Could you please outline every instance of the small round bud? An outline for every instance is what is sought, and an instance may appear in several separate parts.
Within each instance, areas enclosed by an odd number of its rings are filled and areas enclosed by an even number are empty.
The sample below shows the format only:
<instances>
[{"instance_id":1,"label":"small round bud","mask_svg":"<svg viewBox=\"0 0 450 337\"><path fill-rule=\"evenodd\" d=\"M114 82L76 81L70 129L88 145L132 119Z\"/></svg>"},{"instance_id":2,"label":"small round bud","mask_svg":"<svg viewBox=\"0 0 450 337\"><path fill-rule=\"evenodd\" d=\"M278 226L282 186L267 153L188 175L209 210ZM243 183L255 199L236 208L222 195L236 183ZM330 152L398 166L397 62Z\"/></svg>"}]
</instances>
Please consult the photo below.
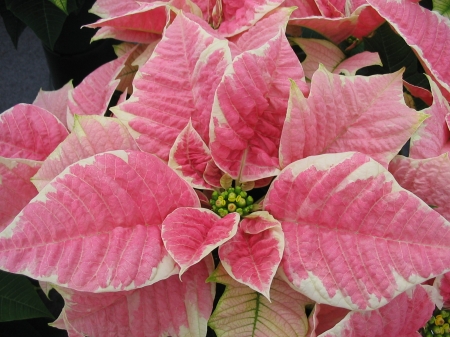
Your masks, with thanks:
<instances>
[{"instance_id":1,"label":"small round bud","mask_svg":"<svg viewBox=\"0 0 450 337\"><path fill-rule=\"evenodd\" d=\"M447 323L446 323L441 327L444 329L444 333L450 333L450 325Z\"/></svg>"},{"instance_id":2,"label":"small round bud","mask_svg":"<svg viewBox=\"0 0 450 337\"><path fill-rule=\"evenodd\" d=\"M241 216L243 216L243 209L241 208L237 208L236 210L236 214L237 213Z\"/></svg>"},{"instance_id":3,"label":"small round bud","mask_svg":"<svg viewBox=\"0 0 450 337\"><path fill-rule=\"evenodd\" d=\"M246 205L246 200L242 197L240 196L242 195L238 195L236 198L235 202L238 206L242 208L246 206L247 204Z\"/></svg>"},{"instance_id":4,"label":"small round bud","mask_svg":"<svg viewBox=\"0 0 450 337\"><path fill-rule=\"evenodd\" d=\"M232 187L231 187L227 189L227 192L230 193L234 193L235 191L236 190Z\"/></svg>"},{"instance_id":5,"label":"small round bud","mask_svg":"<svg viewBox=\"0 0 450 337\"><path fill-rule=\"evenodd\" d=\"M246 198L247 196L247 192L246 191L242 191L238 194L243 198Z\"/></svg>"},{"instance_id":6,"label":"small round bud","mask_svg":"<svg viewBox=\"0 0 450 337\"><path fill-rule=\"evenodd\" d=\"M212 205L212 210L217 213L218 208L219 209L216 205Z\"/></svg>"},{"instance_id":7,"label":"small round bud","mask_svg":"<svg viewBox=\"0 0 450 337\"><path fill-rule=\"evenodd\" d=\"M228 195L228 201L231 202L235 202L236 200L236 194L234 192L230 192Z\"/></svg>"},{"instance_id":8,"label":"small round bud","mask_svg":"<svg viewBox=\"0 0 450 337\"><path fill-rule=\"evenodd\" d=\"M217 200L217 199L219 195L219 193L217 191L213 191L211 197L213 198L211 199Z\"/></svg>"},{"instance_id":9,"label":"small round bud","mask_svg":"<svg viewBox=\"0 0 450 337\"><path fill-rule=\"evenodd\" d=\"M228 208L227 206L229 212L233 212L236 211L237 207L234 203L232 203L228 204Z\"/></svg>"},{"instance_id":10,"label":"small round bud","mask_svg":"<svg viewBox=\"0 0 450 337\"><path fill-rule=\"evenodd\" d=\"M432 329L432 330L435 334L439 334L444 332L442 331L443 329L439 326L434 326Z\"/></svg>"},{"instance_id":11,"label":"small round bud","mask_svg":"<svg viewBox=\"0 0 450 337\"><path fill-rule=\"evenodd\" d=\"M435 320L435 325L440 326L444 325L445 322L442 316L443 315L436 315Z\"/></svg>"},{"instance_id":12,"label":"small round bud","mask_svg":"<svg viewBox=\"0 0 450 337\"><path fill-rule=\"evenodd\" d=\"M239 186L237 186L233 189L236 191L233 191L237 194L241 194L240 193L242 190L243 189Z\"/></svg>"},{"instance_id":13,"label":"small round bud","mask_svg":"<svg viewBox=\"0 0 450 337\"><path fill-rule=\"evenodd\" d=\"M228 197L228 192L226 191L223 192L219 195L221 196L226 200Z\"/></svg>"},{"instance_id":14,"label":"small round bud","mask_svg":"<svg viewBox=\"0 0 450 337\"><path fill-rule=\"evenodd\" d=\"M218 210L219 217L220 215L222 218L226 216L226 214L227 216L229 212L225 209L222 208Z\"/></svg>"},{"instance_id":15,"label":"small round bud","mask_svg":"<svg viewBox=\"0 0 450 337\"><path fill-rule=\"evenodd\" d=\"M222 196L219 196L217 200L215 201L215 205L220 208L220 207L224 207L226 204L226 202Z\"/></svg>"},{"instance_id":16,"label":"small round bud","mask_svg":"<svg viewBox=\"0 0 450 337\"><path fill-rule=\"evenodd\" d=\"M445 318L449 317L450 315L450 313L448 311L444 310L442 310L441 313L442 317Z\"/></svg>"},{"instance_id":17,"label":"small round bud","mask_svg":"<svg viewBox=\"0 0 450 337\"><path fill-rule=\"evenodd\" d=\"M254 202L254 200L252 196L247 196L246 200L246 204L248 205L252 205Z\"/></svg>"}]
</instances>

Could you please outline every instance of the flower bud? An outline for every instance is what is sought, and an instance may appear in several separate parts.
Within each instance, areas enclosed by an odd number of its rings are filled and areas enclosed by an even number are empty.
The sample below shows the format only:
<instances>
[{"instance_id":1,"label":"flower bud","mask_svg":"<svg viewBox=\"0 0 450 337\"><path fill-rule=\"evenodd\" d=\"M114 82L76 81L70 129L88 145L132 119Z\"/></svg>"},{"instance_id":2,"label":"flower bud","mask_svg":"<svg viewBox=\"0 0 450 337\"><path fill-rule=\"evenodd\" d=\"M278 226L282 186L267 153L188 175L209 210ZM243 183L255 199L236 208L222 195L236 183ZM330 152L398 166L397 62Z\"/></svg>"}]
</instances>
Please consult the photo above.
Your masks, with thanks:
<instances>
[{"instance_id":1,"label":"flower bud","mask_svg":"<svg viewBox=\"0 0 450 337\"><path fill-rule=\"evenodd\" d=\"M248 205L252 205L254 201L253 197L251 196L247 196L246 200L246 204Z\"/></svg>"},{"instance_id":2,"label":"flower bud","mask_svg":"<svg viewBox=\"0 0 450 337\"><path fill-rule=\"evenodd\" d=\"M213 191L211 197L213 198L211 199L217 200L217 199L219 195L219 193L217 191Z\"/></svg>"},{"instance_id":3,"label":"flower bud","mask_svg":"<svg viewBox=\"0 0 450 337\"><path fill-rule=\"evenodd\" d=\"M246 202L244 198L239 195L236 198L235 203L236 203L238 207L242 208L246 206Z\"/></svg>"},{"instance_id":4,"label":"flower bud","mask_svg":"<svg viewBox=\"0 0 450 337\"><path fill-rule=\"evenodd\" d=\"M228 195L228 201L231 202L235 202L236 200L236 194L234 192L230 192Z\"/></svg>"},{"instance_id":5,"label":"flower bud","mask_svg":"<svg viewBox=\"0 0 450 337\"><path fill-rule=\"evenodd\" d=\"M236 211L237 207L234 203L232 203L228 204L228 208L227 206L229 212L233 212Z\"/></svg>"}]
</instances>

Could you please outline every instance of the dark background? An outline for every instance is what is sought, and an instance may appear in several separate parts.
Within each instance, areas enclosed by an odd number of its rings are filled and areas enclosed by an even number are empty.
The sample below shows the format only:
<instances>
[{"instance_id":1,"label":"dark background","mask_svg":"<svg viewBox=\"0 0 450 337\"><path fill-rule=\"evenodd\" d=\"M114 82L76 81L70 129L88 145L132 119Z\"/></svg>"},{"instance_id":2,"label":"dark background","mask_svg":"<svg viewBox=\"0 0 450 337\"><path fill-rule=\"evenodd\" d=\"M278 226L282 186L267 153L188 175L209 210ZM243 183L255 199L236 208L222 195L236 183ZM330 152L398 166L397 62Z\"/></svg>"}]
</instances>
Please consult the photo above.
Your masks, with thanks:
<instances>
[{"instance_id":1,"label":"dark background","mask_svg":"<svg viewBox=\"0 0 450 337\"><path fill-rule=\"evenodd\" d=\"M21 103L32 103L41 88L45 90L49 90L49 73L42 46L40 41L30 29L27 27L20 37L17 51L14 47L5 29L2 19L0 17L0 113L16 104Z\"/></svg>"}]
</instances>

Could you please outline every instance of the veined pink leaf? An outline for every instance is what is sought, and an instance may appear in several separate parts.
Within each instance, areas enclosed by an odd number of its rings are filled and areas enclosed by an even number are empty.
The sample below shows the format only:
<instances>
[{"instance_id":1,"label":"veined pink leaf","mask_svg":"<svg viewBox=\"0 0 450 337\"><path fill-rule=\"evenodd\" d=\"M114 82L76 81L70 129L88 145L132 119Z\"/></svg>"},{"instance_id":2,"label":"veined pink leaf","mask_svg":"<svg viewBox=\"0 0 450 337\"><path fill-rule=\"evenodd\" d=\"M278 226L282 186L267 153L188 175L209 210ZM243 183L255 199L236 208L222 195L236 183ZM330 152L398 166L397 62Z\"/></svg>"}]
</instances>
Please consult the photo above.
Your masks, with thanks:
<instances>
[{"instance_id":1,"label":"veined pink leaf","mask_svg":"<svg viewBox=\"0 0 450 337\"><path fill-rule=\"evenodd\" d=\"M122 41L138 43L149 44L161 38L161 34L157 33L153 33L145 32L134 30L121 29L112 27L102 27L98 30L97 30L91 41L95 41L103 39L112 38Z\"/></svg>"},{"instance_id":2,"label":"veined pink leaf","mask_svg":"<svg viewBox=\"0 0 450 337\"><path fill-rule=\"evenodd\" d=\"M267 14L247 30L240 34L233 37L229 38L231 51L233 56L234 57L248 50L256 49L262 46L275 36L278 35L280 30L285 31L287 23L292 12L292 8L279 7L279 8L273 10Z\"/></svg>"},{"instance_id":3,"label":"veined pink leaf","mask_svg":"<svg viewBox=\"0 0 450 337\"><path fill-rule=\"evenodd\" d=\"M197 264L184 274L182 283L175 275L149 286L134 290L111 293L88 293L57 287L64 299L65 306L59 318L52 325L61 328L71 328L82 336L99 337L111 336L122 337L137 336L148 337L159 336L202 337L206 335L208 319L212 310L215 291L215 283L209 284L205 282L213 268L213 259L206 259Z\"/></svg>"},{"instance_id":4,"label":"veined pink leaf","mask_svg":"<svg viewBox=\"0 0 450 337\"><path fill-rule=\"evenodd\" d=\"M37 173L32 177L32 181L38 190L40 190L59 174L68 166L78 161L92 156L99 153L116 150L139 150L133 138L126 127L117 119L100 116L75 116L73 131L47 158Z\"/></svg>"},{"instance_id":5,"label":"veined pink leaf","mask_svg":"<svg viewBox=\"0 0 450 337\"><path fill-rule=\"evenodd\" d=\"M241 1L222 1L222 21L218 30L222 35L228 37L236 35L248 29L266 14L280 5L285 0L243 0Z\"/></svg>"},{"instance_id":6,"label":"veined pink leaf","mask_svg":"<svg viewBox=\"0 0 450 337\"><path fill-rule=\"evenodd\" d=\"M389 172L371 158L360 153L340 153L308 157L286 167L271 185L265 199L263 208L281 222L285 238L285 250L281 264L288 280L300 291L317 302L343 307L353 310L365 310L379 308L410 287L449 270L450 260L450 224L415 195L400 187Z\"/></svg>"},{"instance_id":7,"label":"veined pink leaf","mask_svg":"<svg viewBox=\"0 0 450 337\"><path fill-rule=\"evenodd\" d=\"M384 22L384 20L371 6L359 6L353 13L346 17L311 17L297 18L293 17L288 24L293 25L306 27L316 31L325 36L331 41L336 44L338 44L350 36L361 38L369 34Z\"/></svg>"},{"instance_id":8,"label":"veined pink leaf","mask_svg":"<svg viewBox=\"0 0 450 337\"><path fill-rule=\"evenodd\" d=\"M285 0L282 4L282 6L287 7L297 7L294 11L291 16L293 18L299 18L313 16L321 16L321 14L318 8L315 0Z\"/></svg>"},{"instance_id":9,"label":"veined pink leaf","mask_svg":"<svg viewBox=\"0 0 450 337\"><path fill-rule=\"evenodd\" d=\"M427 159L416 159L400 156L396 156L389 165L389 170L394 176L399 184L404 188L410 191L419 197L425 202L432 207L439 213L448 220L450 220L450 191L448 187L450 186L450 160L447 153L440 156Z\"/></svg>"},{"instance_id":10,"label":"veined pink leaf","mask_svg":"<svg viewBox=\"0 0 450 337\"><path fill-rule=\"evenodd\" d=\"M68 132L64 125L53 115L46 110L37 106L26 104L18 104L13 107L0 114L0 156L11 158L21 158L42 161L67 137Z\"/></svg>"},{"instance_id":11,"label":"veined pink leaf","mask_svg":"<svg viewBox=\"0 0 450 337\"><path fill-rule=\"evenodd\" d=\"M308 333L307 337L316 337L322 333L332 328L344 318L350 311L347 309L331 306L324 304L320 304L316 303L311 313L308 318L309 326Z\"/></svg>"},{"instance_id":12,"label":"veined pink leaf","mask_svg":"<svg viewBox=\"0 0 450 337\"><path fill-rule=\"evenodd\" d=\"M124 0L120 1L108 0L97 0L89 11L89 12L98 16L104 18L121 15L128 12L139 8L139 3L134 0ZM153 2L156 0L147 0L147 2Z\"/></svg>"},{"instance_id":13,"label":"veined pink leaf","mask_svg":"<svg viewBox=\"0 0 450 337\"><path fill-rule=\"evenodd\" d=\"M219 255L223 266L230 276L239 282L247 285L252 289L261 293L270 301L270 290L271 284L280 263L284 248L284 238L280 223L265 211L255 212L245 217L242 221L236 235L219 247Z\"/></svg>"},{"instance_id":14,"label":"veined pink leaf","mask_svg":"<svg viewBox=\"0 0 450 337\"><path fill-rule=\"evenodd\" d=\"M307 55L306 59L302 63L306 78L311 79L314 72L319 68L319 64L322 64L330 72L337 74L352 75L356 75L356 71L364 67L374 65L382 65L378 53L364 52L354 55L347 59L344 53L334 44L326 40L299 38L295 38L291 40L296 43Z\"/></svg>"},{"instance_id":15,"label":"veined pink leaf","mask_svg":"<svg viewBox=\"0 0 450 337\"><path fill-rule=\"evenodd\" d=\"M206 182L210 185L219 188L221 187L220 180L221 178L224 174L217 166L213 159L212 159L207 163L203 177L205 181Z\"/></svg>"},{"instance_id":16,"label":"veined pink leaf","mask_svg":"<svg viewBox=\"0 0 450 337\"><path fill-rule=\"evenodd\" d=\"M69 97L67 115L67 123L69 130L72 130L74 123L74 115L102 115L106 112L110 100L116 88L120 81L115 79L122 69L129 55L128 53L119 58L102 65L86 77L74 90L69 92Z\"/></svg>"},{"instance_id":17,"label":"veined pink leaf","mask_svg":"<svg viewBox=\"0 0 450 337\"><path fill-rule=\"evenodd\" d=\"M222 218L210 210L201 208L178 208L165 218L162 225L162 239L167 250L172 257L180 266L180 277L188 268L197 263L219 246L234 236L237 230L240 218L239 213L231 213Z\"/></svg>"},{"instance_id":18,"label":"veined pink leaf","mask_svg":"<svg viewBox=\"0 0 450 337\"><path fill-rule=\"evenodd\" d=\"M273 279L271 290L271 302L247 286L236 281L228 275L223 266L220 264L208 280L224 284L226 288L213 314L209 320L209 326L214 330L218 337L245 336L261 337L265 336L278 337L305 337L308 329L308 323L305 311L305 305L313 302L293 289L278 276Z\"/></svg>"},{"instance_id":19,"label":"veined pink leaf","mask_svg":"<svg viewBox=\"0 0 450 337\"><path fill-rule=\"evenodd\" d=\"M152 284L177 272L177 267L162 244L160 227L165 217L178 207L200 207L199 200L192 188L155 156L145 153L133 151L115 151L101 154L82 160L68 167L41 191L0 235L0 265L2 269L77 290L94 292L128 290Z\"/></svg>"},{"instance_id":20,"label":"veined pink leaf","mask_svg":"<svg viewBox=\"0 0 450 337\"><path fill-rule=\"evenodd\" d=\"M169 10L167 7L169 1L154 1L150 2L137 2L138 6L133 5L129 6L124 6L119 10L113 9L119 14L113 15L116 13L110 13L104 18L85 26L92 28L107 27L111 27L116 29L133 31L134 30L148 33L161 34L168 23L168 17L167 13Z\"/></svg>"},{"instance_id":21,"label":"veined pink leaf","mask_svg":"<svg viewBox=\"0 0 450 337\"><path fill-rule=\"evenodd\" d=\"M289 77L301 85L306 94L308 89L304 81L303 71L284 34L284 29L280 29L279 33L258 49L247 51L237 56L226 70L222 80L217 89L211 117L210 146L212 156L218 167L235 179L242 181L251 181L276 175L279 171L278 156L278 149L282 126L286 114L287 100L289 93Z\"/></svg>"},{"instance_id":22,"label":"veined pink leaf","mask_svg":"<svg viewBox=\"0 0 450 337\"><path fill-rule=\"evenodd\" d=\"M367 0L315 0L316 3L323 16L330 17L343 17L348 16L361 6L367 4Z\"/></svg>"},{"instance_id":23,"label":"veined pink leaf","mask_svg":"<svg viewBox=\"0 0 450 337\"><path fill-rule=\"evenodd\" d=\"M281 168L299 159L318 154L351 151L358 151L369 155L386 167L390 161L399 151L426 117L426 115L407 107L403 99L402 71L391 74L370 76L343 76L331 74L322 67L313 75L311 92L307 100L293 82L292 84L287 115L281 138L280 153Z\"/></svg>"},{"instance_id":24,"label":"veined pink leaf","mask_svg":"<svg viewBox=\"0 0 450 337\"><path fill-rule=\"evenodd\" d=\"M214 93L221 78L226 65L231 62L230 52L226 40L217 39L183 14L179 14L166 31L162 40L158 43L151 58L141 69L134 82L134 93L127 101L112 109L114 113L119 119L128 121L129 126L141 134L137 139L138 144L142 150L156 154L164 160L168 160L170 150L176 138L185 127L191 118L194 127L207 144L209 140L209 122Z\"/></svg>"},{"instance_id":25,"label":"veined pink leaf","mask_svg":"<svg viewBox=\"0 0 450 337\"><path fill-rule=\"evenodd\" d=\"M448 308L450 304L450 273L446 273L435 278L433 285L437 290L442 297L443 302L443 306Z\"/></svg>"},{"instance_id":26,"label":"veined pink leaf","mask_svg":"<svg viewBox=\"0 0 450 337\"><path fill-rule=\"evenodd\" d=\"M28 203L32 198L36 196L38 192L29 179L37 172L42 163L37 161L22 159L11 159L0 157L0 232L10 224L11 222Z\"/></svg>"},{"instance_id":27,"label":"veined pink leaf","mask_svg":"<svg viewBox=\"0 0 450 337\"><path fill-rule=\"evenodd\" d=\"M38 106L50 112L57 117L57 118L63 125L67 127L67 107L69 95L69 92L73 90L72 81L70 81L60 89L53 91L44 91L41 89L38 94L33 103L33 105Z\"/></svg>"},{"instance_id":28,"label":"veined pink leaf","mask_svg":"<svg viewBox=\"0 0 450 337\"><path fill-rule=\"evenodd\" d=\"M409 289L378 310L364 311L352 311L341 321L333 328L322 334L318 337L351 337L355 336L362 337L395 336L402 337L409 337L413 336L420 337L421 335L418 331L428 321L432 314L435 306L428 293L420 284L416 287Z\"/></svg>"},{"instance_id":29,"label":"veined pink leaf","mask_svg":"<svg viewBox=\"0 0 450 337\"><path fill-rule=\"evenodd\" d=\"M425 70L447 91L446 96L450 98L450 69L447 65L447 61L450 57L450 26L449 21L438 13L424 8L417 3L410 1L405 1L399 2L392 0L366 0L404 39L417 55L424 66Z\"/></svg>"},{"instance_id":30,"label":"veined pink leaf","mask_svg":"<svg viewBox=\"0 0 450 337\"><path fill-rule=\"evenodd\" d=\"M203 177L205 173L207 164L212 159L211 157L210 150L197 132L193 127L191 121L189 121L188 125L185 127L176 139L174 144L170 151L168 165L173 169L194 188L205 189L214 189L211 185L207 183Z\"/></svg>"},{"instance_id":31,"label":"veined pink leaf","mask_svg":"<svg viewBox=\"0 0 450 337\"><path fill-rule=\"evenodd\" d=\"M405 81L402 82L404 86L409 92L412 96L419 98L425 102L428 106L431 106L433 102L433 96L431 92L421 87L413 85Z\"/></svg>"},{"instance_id":32,"label":"veined pink leaf","mask_svg":"<svg viewBox=\"0 0 450 337\"><path fill-rule=\"evenodd\" d=\"M410 157L417 159L423 159L438 156L443 153L448 151L448 149L450 138L450 131L446 121L446 117L450 112L450 107L447 101L443 96L437 85L431 79L429 80L433 97L433 104L428 108L421 111L430 115L418 129L416 133L411 137L410 148Z\"/></svg>"}]
</instances>

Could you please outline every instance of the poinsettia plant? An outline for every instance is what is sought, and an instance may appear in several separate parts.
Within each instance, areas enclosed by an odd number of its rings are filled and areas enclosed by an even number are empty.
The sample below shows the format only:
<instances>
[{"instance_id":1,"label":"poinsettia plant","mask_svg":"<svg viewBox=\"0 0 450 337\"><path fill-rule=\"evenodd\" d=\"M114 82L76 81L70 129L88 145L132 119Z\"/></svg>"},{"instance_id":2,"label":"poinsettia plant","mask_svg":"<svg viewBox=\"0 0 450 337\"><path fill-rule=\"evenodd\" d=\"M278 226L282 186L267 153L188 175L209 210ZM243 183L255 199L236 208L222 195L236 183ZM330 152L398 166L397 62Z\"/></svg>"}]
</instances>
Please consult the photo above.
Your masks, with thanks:
<instances>
[{"instance_id":1,"label":"poinsettia plant","mask_svg":"<svg viewBox=\"0 0 450 337\"><path fill-rule=\"evenodd\" d=\"M422 7L417 1L371 0L250 0L242 1L180 0L143 2L98 0L92 10L102 18L91 27L101 27L96 38L113 37L126 42L117 47L118 59L99 68L74 89L70 83L56 92L40 92L33 104L15 106L0 115L0 221L0 269L38 279L46 292L54 288L64 297L65 307L53 326L67 330L70 336L206 336L208 326L218 336L417 336L436 308L449 301L450 242L449 165L450 85L450 23L445 16ZM114 90L123 92L117 103L109 104ZM226 287L216 292L217 283Z\"/></svg>"}]
</instances>

